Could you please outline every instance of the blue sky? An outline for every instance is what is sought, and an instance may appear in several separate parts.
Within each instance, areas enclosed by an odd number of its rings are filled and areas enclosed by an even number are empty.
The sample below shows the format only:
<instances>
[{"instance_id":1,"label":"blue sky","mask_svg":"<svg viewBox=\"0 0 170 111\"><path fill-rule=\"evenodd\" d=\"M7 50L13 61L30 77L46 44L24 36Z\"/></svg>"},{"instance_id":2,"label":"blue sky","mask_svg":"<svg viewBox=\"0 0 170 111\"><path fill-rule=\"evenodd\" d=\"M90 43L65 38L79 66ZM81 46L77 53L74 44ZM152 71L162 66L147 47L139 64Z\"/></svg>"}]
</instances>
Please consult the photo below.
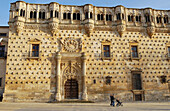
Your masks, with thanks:
<instances>
[{"instance_id":1,"label":"blue sky","mask_svg":"<svg viewBox=\"0 0 170 111\"><path fill-rule=\"evenodd\" d=\"M170 10L170 0L24 0L25 2L32 3L37 3L41 4L53 2L58 2L59 4L68 5L76 5L93 4L95 6L102 6L113 7L118 5L122 5L128 8L143 8L150 7L155 9ZM17 1L18 0L0 0L0 15L1 13L0 20L0 26L7 26L8 24L9 15L9 11L10 3Z\"/></svg>"}]
</instances>

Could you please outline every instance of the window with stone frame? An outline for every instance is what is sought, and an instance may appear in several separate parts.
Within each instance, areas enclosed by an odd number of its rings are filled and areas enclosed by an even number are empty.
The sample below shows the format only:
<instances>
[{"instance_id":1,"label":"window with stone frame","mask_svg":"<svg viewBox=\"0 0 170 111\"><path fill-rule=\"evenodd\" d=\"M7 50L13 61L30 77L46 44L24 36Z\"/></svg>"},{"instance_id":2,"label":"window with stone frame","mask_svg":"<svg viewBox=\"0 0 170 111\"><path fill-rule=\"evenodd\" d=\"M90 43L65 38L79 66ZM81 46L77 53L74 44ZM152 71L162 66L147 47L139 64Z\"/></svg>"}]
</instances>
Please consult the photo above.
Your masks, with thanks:
<instances>
[{"instance_id":1,"label":"window with stone frame","mask_svg":"<svg viewBox=\"0 0 170 111\"><path fill-rule=\"evenodd\" d=\"M134 58L138 58L139 57L138 54L138 46L131 46L131 57Z\"/></svg>"},{"instance_id":2,"label":"window with stone frame","mask_svg":"<svg viewBox=\"0 0 170 111\"><path fill-rule=\"evenodd\" d=\"M50 18L53 18L53 10L51 10L50 13Z\"/></svg>"},{"instance_id":3,"label":"window with stone frame","mask_svg":"<svg viewBox=\"0 0 170 111\"><path fill-rule=\"evenodd\" d=\"M59 12L57 11L55 11L55 17L58 18L59 16Z\"/></svg>"},{"instance_id":4,"label":"window with stone frame","mask_svg":"<svg viewBox=\"0 0 170 111\"><path fill-rule=\"evenodd\" d=\"M132 73L132 90L142 90L142 83L141 78L141 74L136 73Z\"/></svg>"},{"instance_id":5,"label":"window with stone frame","mask_svg":"<svg viewBox=\"0 0 170 111\"><path fill-rule=\"evenodd\" d=\"M63 13L63 19L71 19L71 13Z\"/></svg>"},{"instance_id":6,"label":"window with stone frame","mask_svg":"<svg viewBox=\"0 0 170 111\"><path fill-rule=\"evenodd\" d=\"M0 57L5 57L5 47L6 46L2 45L0 47Z\"/></svg>"},{"instance_id":7,"label":"window with stone frame","mask_svg":"<svg viewBox=\"0 0 170 111\"><path fill-rule=\"evenodd\" d=\"M141 22L141 15L137 15L136 18L136 22Z\"/></svg>"},{"instance_id":8,"label":"window with stone frame","mask_svg":"<svg viewBox=\"0 0 170 111\"><path fill-rule=\"evenodd\" d=\"M39 44L32 44L32 48L31 57L39 57Z\"/></svg>"},{"instance_id":9,"label":"window with stone frame","mask_svg":"<svg viewBox=\"0 0 170 111\"><path fill-rule=\"evenodd\" d=\"M158 16L156 17L157 23L161 23L161 16Z\"/></svg>"},{"instance_id":10,"label":"window with stone frame","mask_svg":"<svg viewBox=\"0 0 170 111\"><path fill-rule=\"evenodd\" d=\"M106 57L110 57L110 45L103 45L103 56Z\"/></svg>"},{"instance_id":11,"label":"window with stone frame","mask_svg":"<svg viewBox=\"0 0 170 111\"><path fill-rule=\"evenodd\" d=\"M166 14L164 17L164 22L166 25L169 21L168 20L168 16Z\"/></svg>"},{"instance_id":12,"label":"window with stone frame","mask_svg":"<svg viewBox=\"0 0 170 111\"><path fill-rule=\"evenodd\" d=\"M106 21L112 21L112 15L110 14L106 14Z\"/></svg>"},{"instance_id":13,"label":"window with stone frame","mask_svg":"<svg viewBox=\"0 0 170 111\"><path fill-rule=\"evenodd\" d=\"M151 22L150 17L150 15L149 14L145 14L145 19L146 23L149 22Z\"/></svg>"},{"instance_id":14,"label":"window with stone frame","mask_svg":"<svg viewBox=\"0 0 170 111\"><path fill-rule=\"evenodd\" d=\"M98 14L97 16L97 20L103 20L103 14Z\"/></svg>"},{"instance_id":15,"label":"window with stone frame","mask_svg":"<svg viewBox=\"0 0 170 111\"><path fill-rule=\"evenodd\" d=\"M73 20L80 20L80 13L73 13Z\"/></svg>"},{"instance_id":16,"label":"window with stone frame","mask_svg":"<svg viewBox=\"0 0 170 111\"><path fill-rule=\"evenodd\" d=\"M128 15L128 22L133 22L133 15Z\"/></svg>"}]
</instances>

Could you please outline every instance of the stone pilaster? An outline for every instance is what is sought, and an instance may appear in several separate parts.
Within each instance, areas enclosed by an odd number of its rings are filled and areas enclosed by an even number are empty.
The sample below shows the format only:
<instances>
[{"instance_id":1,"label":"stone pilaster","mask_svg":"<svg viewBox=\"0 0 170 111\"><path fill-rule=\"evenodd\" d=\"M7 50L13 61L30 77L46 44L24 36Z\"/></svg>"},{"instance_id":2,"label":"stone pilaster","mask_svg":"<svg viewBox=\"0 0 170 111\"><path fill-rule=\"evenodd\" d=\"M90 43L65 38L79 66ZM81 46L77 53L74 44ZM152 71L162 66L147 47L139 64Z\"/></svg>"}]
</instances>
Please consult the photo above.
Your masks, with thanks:
<instances>
[{"instance_id":1,"label":"stone pilaster","mask_svg":"<svg viewBox=\"0 0 170 111\"><path fill-rule=\"evenodd\" d=\"M88 99L87 95L86 82L86 57L85 53L83 53L81 58L82 60L82 98L83 100L87 100Z\"/></svg>"},{"instance_id":2,"label":"stone pilaster","mask_svg":"<svg viewBox=\"0 0 170 111\"><path fill-rule=\"evenodd\" d=\"M56 84L57 88L56 93L56 100L59 101L61 100L61 93L60 88L61 90L60 85L61 81L59 80L61 79L60 76L60 70L61 56L59 52L58 52L56 56L57 62L57 69L56 73L57 71L56 80Z\"/></svg>"}]
</instances>

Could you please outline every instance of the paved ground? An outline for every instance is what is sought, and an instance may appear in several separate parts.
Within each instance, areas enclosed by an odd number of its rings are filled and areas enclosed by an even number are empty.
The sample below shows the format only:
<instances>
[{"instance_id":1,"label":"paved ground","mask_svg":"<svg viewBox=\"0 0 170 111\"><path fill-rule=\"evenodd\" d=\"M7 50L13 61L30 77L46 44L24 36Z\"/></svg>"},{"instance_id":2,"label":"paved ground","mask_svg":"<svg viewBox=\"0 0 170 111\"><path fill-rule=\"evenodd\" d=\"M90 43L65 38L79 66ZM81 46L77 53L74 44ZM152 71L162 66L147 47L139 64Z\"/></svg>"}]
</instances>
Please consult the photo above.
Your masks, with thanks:
<instances>
[{"instance_id":1,"label":"paved ground","mask_svg":"<svg viewBox=\"0 0 170 111\"><path fill-rule=\"evenodd\" d=\"M0 111L170 111L170 102L152 103L143 103L139 102L141 103L123 103L123 107L113 107L109 106L109 103L0 103Z\"/></svg>"}]
</instances>

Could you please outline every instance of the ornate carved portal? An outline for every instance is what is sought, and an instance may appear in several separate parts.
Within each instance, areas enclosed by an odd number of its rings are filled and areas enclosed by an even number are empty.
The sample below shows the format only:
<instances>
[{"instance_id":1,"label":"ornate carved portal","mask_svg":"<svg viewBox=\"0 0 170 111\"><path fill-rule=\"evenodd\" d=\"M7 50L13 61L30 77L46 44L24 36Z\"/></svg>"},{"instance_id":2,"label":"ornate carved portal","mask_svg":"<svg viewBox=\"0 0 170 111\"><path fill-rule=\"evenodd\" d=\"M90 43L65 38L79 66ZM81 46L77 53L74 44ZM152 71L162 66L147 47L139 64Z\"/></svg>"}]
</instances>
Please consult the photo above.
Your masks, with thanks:
<instances>
[{"instance_id":1,"label":"ornate carved portal","mask_svg":"<svg viewBox=\"0 0 170 111\"><path fill-rule=\"evenodd\" d=\"M81 99L81 95L80 95L82 91L81 90L81 68L79 64L80 63L78 63L74 61L71 62L70 60L69 62L61 63L66 65L66 67L62 66L63 70L61 71L63 71L62 78L62 90L63 88L62 93L63 99Z\"/></svg>"}]
</instances>

